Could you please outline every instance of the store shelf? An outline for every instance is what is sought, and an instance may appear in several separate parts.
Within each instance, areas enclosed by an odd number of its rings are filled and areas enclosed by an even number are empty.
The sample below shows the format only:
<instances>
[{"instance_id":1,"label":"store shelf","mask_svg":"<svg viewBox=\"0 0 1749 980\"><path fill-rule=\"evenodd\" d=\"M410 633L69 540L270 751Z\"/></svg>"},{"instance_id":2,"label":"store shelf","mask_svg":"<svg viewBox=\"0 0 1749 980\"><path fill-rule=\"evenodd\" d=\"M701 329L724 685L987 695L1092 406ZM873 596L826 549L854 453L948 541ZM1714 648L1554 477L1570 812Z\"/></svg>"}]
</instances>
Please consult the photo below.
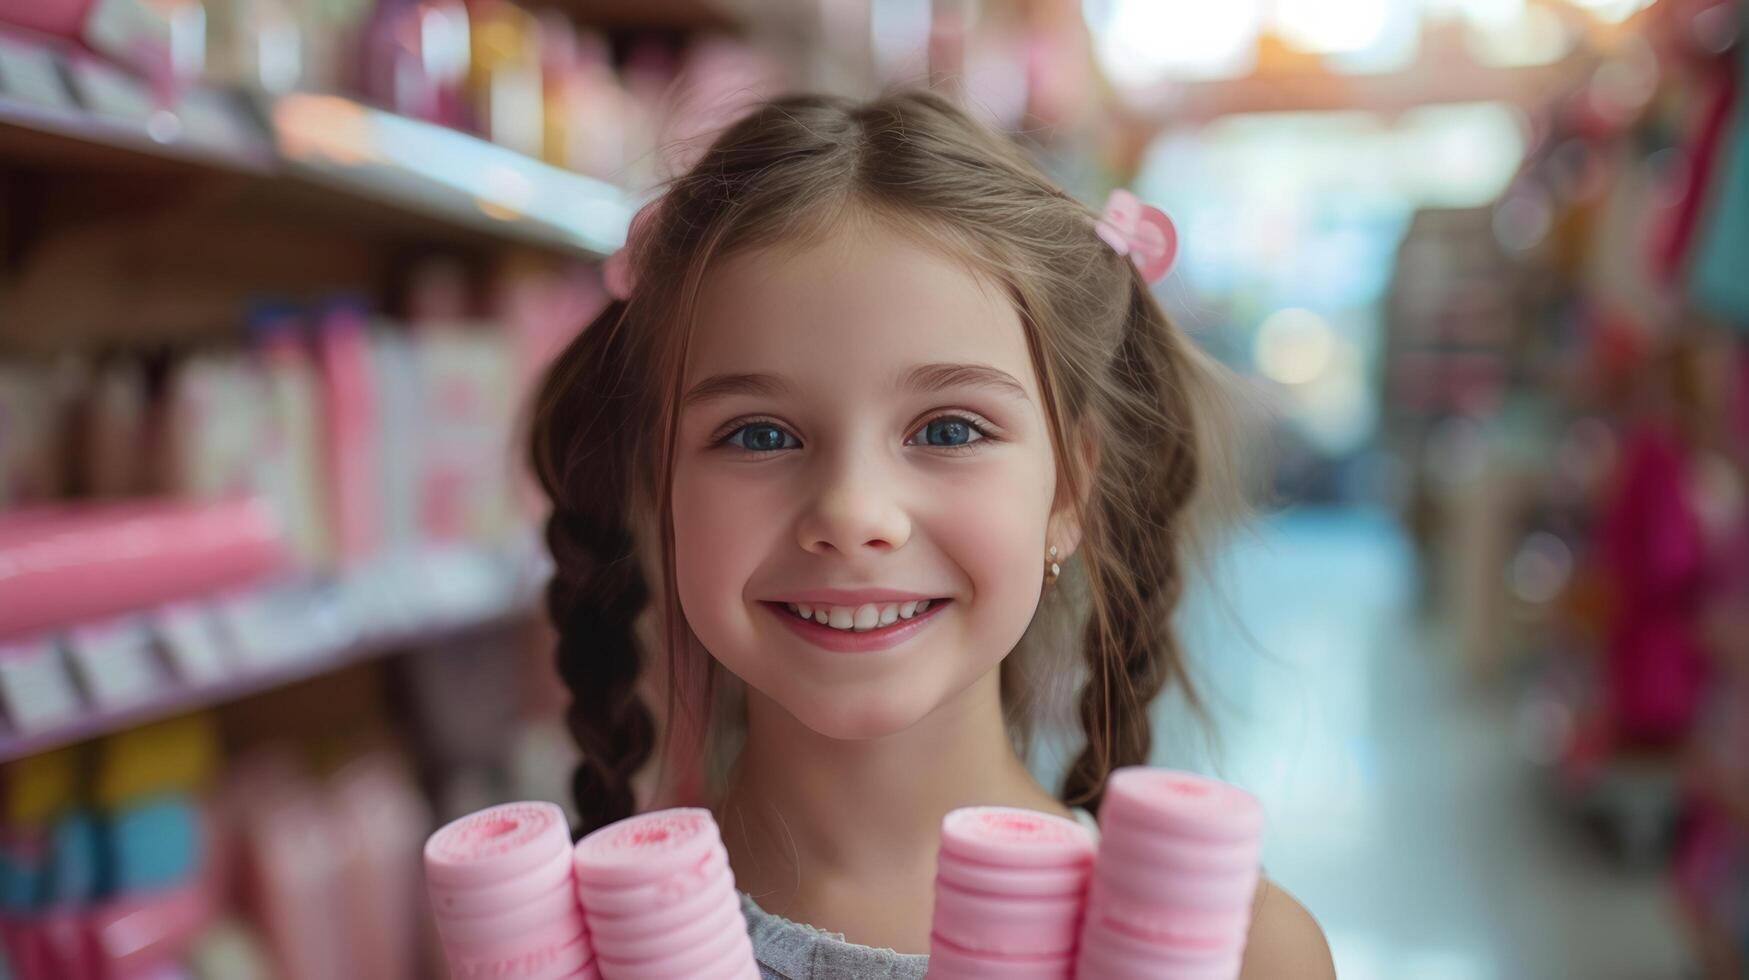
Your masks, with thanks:
<instances>
[{"instance_id":1,"label":"store shelf","mask_svg":"<svg viewBox=\"0 0 1749 980\"><path fill-rule=\"evenodd\" d=\"M558 168L464 133L373 109L340 97L308 94L281 97L266 110L286 178L464 226L474 231L547 247L601 256L621 246L634 209L629 195L611 184Z\"/></svg>"},{"instance_id":2,"label":"store shelf","mask_svg":"<svg viewBox=\"0 0 1749 980\"><path fill-rule=\"evenodd\" d=\"M395 214L480 237L585 257L602 257L621 246L635 206L630 194L609 183L559 168L462 132L378 110L338 96L299 94L258 102L229 91L197 88L183 92L172 109L158 108L138 81L111 67L10 40L0 46L0 56L16 58L21 51L63 69L71 84L43 84L29 91L0 89L0 172L31 170L54 177L97 175L184 174L198 178L225 175L242 179L252 200L286 201L303 213L338 218L343 233L374 221L394 223Z\"/></svg>"},{"instance_id":3,"label":"store shelf","mask_svg":"<svg viewBox=\"0 0 1749 980\"><path fill-rule=\"evenodd\" d=\"M0 720L0 763L96 738L162 719L235 701L418 647L458 639L526 622L534 615L545 566L525 549L499 554L451 555L450 569L442 569L443 555L421 566L433 572L398 575L392 584L400 590L398 624L368 628L357 622L344 623L345 640L329 647L252 662L233 649L226 674L203 683L172 682L133 703L108 707L87 706L66 719L30 731L18 731ZM488 596L468 602L460 597L474 591L482 573L496 578ZM405 582L422 578L426 581L409 590ZM458 563L467 565L461 576L453 573ZM307 627L318 634L321 628L311 621Z\"/></svg>"}]
</instances>

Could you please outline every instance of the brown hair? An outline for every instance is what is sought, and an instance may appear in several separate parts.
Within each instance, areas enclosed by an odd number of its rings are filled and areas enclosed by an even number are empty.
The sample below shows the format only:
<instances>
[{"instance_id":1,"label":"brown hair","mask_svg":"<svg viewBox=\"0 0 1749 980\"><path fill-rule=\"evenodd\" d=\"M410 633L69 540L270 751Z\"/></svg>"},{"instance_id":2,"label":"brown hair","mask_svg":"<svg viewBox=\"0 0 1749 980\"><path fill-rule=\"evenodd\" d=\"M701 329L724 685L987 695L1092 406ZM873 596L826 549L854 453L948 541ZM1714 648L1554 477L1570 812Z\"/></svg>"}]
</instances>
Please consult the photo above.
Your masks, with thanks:
<instances>
[{"instance_id":1,"label":"brown hair","mask_svg":"<svg viewBox=\"0 0 1749 980\"><path fill-rule=\"evenodd\" d=\"M1209 435L1225 409L1215 367L1167 318L1130 262L1096 237L1094 211L1057 188L1010 139L987 129L939 93L908 89L867 102L815 94L764 102L722 133L689 171L672 180L628 252L639 282L628 302L614 302L557 357L537 394L532 439L533 466L553 505L546 537L557 567L546 601L559 635L557 669L575 698L566 718L583 755L572 786L584 833L638 810L632 780L654 756L703 758L725 713L716 707L724 678L687 629L674 586L671 475L680 382L699 285L710 262L740 251L812 241L852 213L888 222L1006 289L1024 325L1057 464L1059 501L1082 501L1082 544L1002 670L1003 704L1010 732L1024 758L1049 699L1045 686L1069 682L1086 742L1059 789L1064 803L1096 809L1112 768L1147 762L1152 742L1148 706L1171 684L1197 706L1172 623L1194 526L1189 514L1193 494L1226 468ZM667 726L659 743L655 716L638 689L645 650L666 649ZM698 742L675 746L676 709L684 710ZM1081 643L1048 643L1052 625L1081 635Z\"/></svg>"}]
</instances>

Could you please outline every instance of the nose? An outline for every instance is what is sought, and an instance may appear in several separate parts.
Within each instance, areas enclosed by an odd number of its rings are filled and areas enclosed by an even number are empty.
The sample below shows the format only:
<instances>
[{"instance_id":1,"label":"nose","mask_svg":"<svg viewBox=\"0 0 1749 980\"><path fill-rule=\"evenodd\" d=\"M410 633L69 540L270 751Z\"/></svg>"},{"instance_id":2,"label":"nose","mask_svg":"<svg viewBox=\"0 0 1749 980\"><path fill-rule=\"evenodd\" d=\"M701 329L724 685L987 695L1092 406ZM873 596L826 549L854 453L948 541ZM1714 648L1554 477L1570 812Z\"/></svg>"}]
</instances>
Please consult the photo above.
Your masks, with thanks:
<instances>
[{"instance_id":1,"label":"nose","mask_svg":"<svg viewBox=\"0 0 1749 980\"><path fill-rule=\"evenodd\" d=\"M897 479L874 454L845 454L834 460L822 460L809 501L797 523L798 542L804 550L818 554L839 553L845 555L896 550L907 542L912 524L898 492Z\"/></svg>"}]
</instances>

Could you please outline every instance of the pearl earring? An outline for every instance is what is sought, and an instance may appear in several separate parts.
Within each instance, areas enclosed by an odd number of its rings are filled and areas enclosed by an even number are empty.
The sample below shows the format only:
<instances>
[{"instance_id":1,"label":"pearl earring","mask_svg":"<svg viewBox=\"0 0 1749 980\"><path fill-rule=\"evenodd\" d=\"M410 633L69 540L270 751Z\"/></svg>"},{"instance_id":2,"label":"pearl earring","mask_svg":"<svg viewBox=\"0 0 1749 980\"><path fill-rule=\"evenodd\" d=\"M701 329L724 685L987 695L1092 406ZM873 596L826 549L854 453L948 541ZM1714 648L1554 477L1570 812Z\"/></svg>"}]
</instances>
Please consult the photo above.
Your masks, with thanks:
<instances>
[{"instance_id":1,"label":"pearl earring","mask_svg":"<svg viewBox=\"0 0 1749 980\"><path fill-rule=\"evenodd\" d=\"M1055 559L1058 553L1058 548L1054 545L1049 548L1047 560L1048 570L1046 581L1047 586L1055 583L1060 573L1060 565Z\"/></svg>"}]
</instances>

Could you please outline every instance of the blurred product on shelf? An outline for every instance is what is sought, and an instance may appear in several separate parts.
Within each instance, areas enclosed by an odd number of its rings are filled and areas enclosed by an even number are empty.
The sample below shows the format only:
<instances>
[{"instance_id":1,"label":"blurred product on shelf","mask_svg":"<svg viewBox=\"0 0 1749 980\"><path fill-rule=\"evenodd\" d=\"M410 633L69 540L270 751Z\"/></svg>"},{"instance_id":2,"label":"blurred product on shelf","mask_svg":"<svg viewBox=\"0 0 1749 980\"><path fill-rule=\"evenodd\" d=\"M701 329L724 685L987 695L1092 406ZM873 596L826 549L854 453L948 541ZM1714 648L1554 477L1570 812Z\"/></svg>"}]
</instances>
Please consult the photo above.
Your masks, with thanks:
<instances>
[{"instance_id":1,"label":"blurred product on shelf","mask_svg":"<svg viewBox=\"0 0 1749 980\"><path fill-rule=\"evenodd\" d=\"M170 975L229 980L405 980L432 975L441 959L423 881L423 844L445 814L432 809L414 774L430 761L369 737L321 764L303 745L253 741L233 754L223 747L240 729L212 714L196 714L140 728L76 748L41 753L0 766L0 954L8 964L8 980L85 980ZM507 754L479 762L495 785L520 788L501 774L530 764ZM514 730L543 724L526 717L511 724L510 742L530 741Z\"/></svg>"},{"instance_id":2,"label":"blurred product on shelf","mask_svg":"<svg viewBox=\"0 0 1749 980\"><path fill-rule=\"evenodd\" d=\"M514 274L502 290L531 304L498 323L430 318L411 327L368 316L360 300L343 297L319 304L312 315L286 304L260 303L250 317L250 344L240 351L207 347L132 359L111 357L81 371L34 371L27 362L0 366L7 398L25 406L19 440L0 461L10 509L0 515L0 668L0 760L17 752L16 738L53 739L149 712L198 706L204 689L215 697L334 666L363 648L512 615L528 610L543 570L532 525L536 512L515 467L513 444L518 392L554 344L554 317L570 314L566 290L531 274Z\"/></svg>"},{"instance_id":3,"label":"blurred product on shelf","mask_svg":"<svg viewBox=\"0 0 1749 980\"><path fill-rule=\"evenodd\" d=\"M198 596L246 587L279 569L284 561L278 518L259 500L253 497L194 503L174 499L123 504L38 506L11 510L0 518L0 639L12 639ZM104 582L101 589L90 587L95 580Z\"/></svg>"}]
</instances>

